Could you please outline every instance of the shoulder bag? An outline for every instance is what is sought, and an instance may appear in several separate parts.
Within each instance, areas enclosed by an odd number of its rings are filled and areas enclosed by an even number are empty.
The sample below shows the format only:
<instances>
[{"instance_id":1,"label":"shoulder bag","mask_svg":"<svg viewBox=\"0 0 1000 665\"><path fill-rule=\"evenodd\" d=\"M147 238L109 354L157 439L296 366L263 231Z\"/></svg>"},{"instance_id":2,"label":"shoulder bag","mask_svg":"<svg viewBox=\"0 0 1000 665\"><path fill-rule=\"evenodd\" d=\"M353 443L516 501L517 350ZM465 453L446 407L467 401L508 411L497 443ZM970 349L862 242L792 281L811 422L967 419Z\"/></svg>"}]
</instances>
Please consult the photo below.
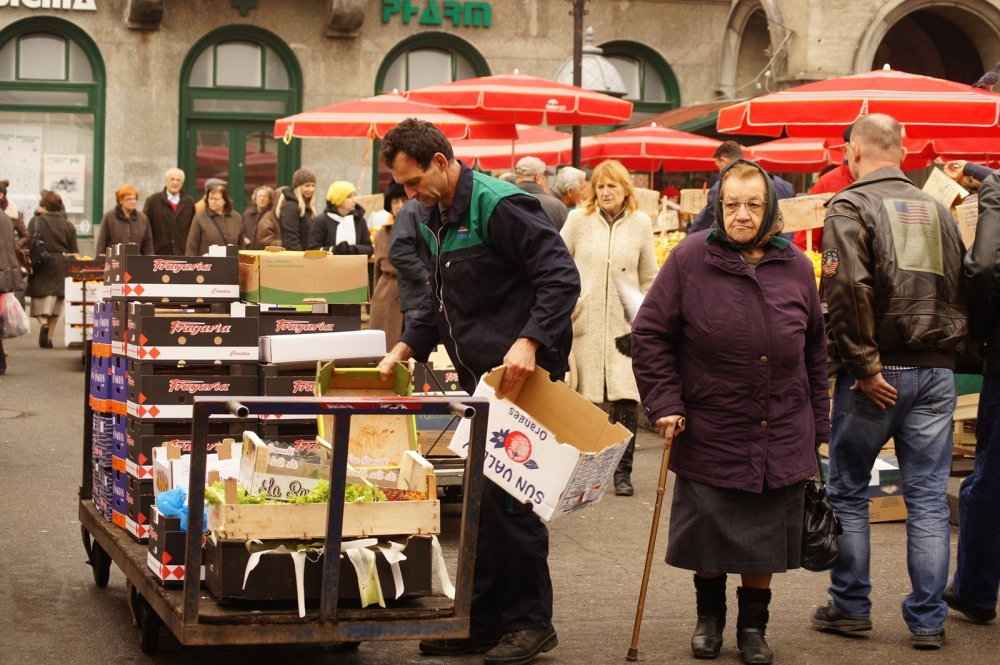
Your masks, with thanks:
<instances>
[{"instance_id":1,"label":"shoulder bag","mask_svg":"<svg viewBox=\"0 0 1000 665\"><path fill-rule=\"evenodd\" d=\"M45 246L41 232L41 217L36 217L33 221L33 227L28 248L31 262L32 272L37 273L50 261L51 255Z\"/></svg>"},{"instance_id":2,"label":"shoulder bag","mask_svg":"<svg viewBox=\"0 0 1000 665\"><path fill-rule=\"evenodd\" d=\"M839 559L838 537L844 531L830 503L822 477L822 470L818 448L816 452L817 468L817 476L806 480L804 525L801 555L803 568L815 572L828 570L835 566Z\"/></svg>"}]
</instances>

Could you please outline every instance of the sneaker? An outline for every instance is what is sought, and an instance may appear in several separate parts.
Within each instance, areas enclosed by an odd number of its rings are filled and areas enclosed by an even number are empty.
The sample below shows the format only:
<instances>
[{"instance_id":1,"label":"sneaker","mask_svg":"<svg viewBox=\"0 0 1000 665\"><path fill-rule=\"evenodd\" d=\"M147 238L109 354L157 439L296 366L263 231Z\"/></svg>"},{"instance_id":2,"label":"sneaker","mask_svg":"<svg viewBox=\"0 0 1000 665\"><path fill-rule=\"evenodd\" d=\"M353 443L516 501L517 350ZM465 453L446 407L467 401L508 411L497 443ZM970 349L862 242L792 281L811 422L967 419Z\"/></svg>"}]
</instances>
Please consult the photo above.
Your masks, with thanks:
<instances>
[{"instance_id":1,"label":"sneaker","mask_svg":"<svg viewBox=\"0 0 1000 665\"><path fill-rule=\"evenodd\" d=\"M557 632L550 626L544 629L536 630L523 630L506 633L498 645L485 654L484 665L519 665L527 663L540 654L548 652L558 646Z\"/></svg>"},{"instance_id":2,"label":"sneaker","mask_svg":"<svg viewBox=\"0 0 1000 665\"><path fill-rule=\"evenodd\" d=\"M940 649L946 641L945 632L943 628L940 632L930 635L917 635L915 634L911 636L911 643L913 648L921 650L933 650Z\"/></svg>"},{"instance_id":3,"label":"sneaker","mask_svg":"<svg viewBox=\"0 0 1000 665\"><path fill-rule=\"evenodd\" d=\"M978 624L986 624L995 619L997 615L995 610L988 610L975 607L967 603L960 598L951 585L948 585L943 594L943 599L950 608L965 615L972 622Z\"/></svg>"},{"instance_id":4,"label":"sneaker","mask_svg":"<svg viewBox=\"0 0 1000 665\"><path fill-rule=\"evenodd\" d=\"M812 625L821 630L847 634L857 632L869 631L873 628L870 619L854 619L843 615L835 609L830 601L827 606L817 608L811 620Z\"/></svg>"},{"instance_id":5,"label":"sneaker","mask_svg":"<svg viewBox=\"0 0 1000 665\"><path fill-rule=\"evenodd\" d=\"M498 645L501 639L482 636L474 636L467 638L431 640L424 640L419 643L419 651L425 654L447 656L475 653L485 653Z\"/></svg>"}]
</instances>

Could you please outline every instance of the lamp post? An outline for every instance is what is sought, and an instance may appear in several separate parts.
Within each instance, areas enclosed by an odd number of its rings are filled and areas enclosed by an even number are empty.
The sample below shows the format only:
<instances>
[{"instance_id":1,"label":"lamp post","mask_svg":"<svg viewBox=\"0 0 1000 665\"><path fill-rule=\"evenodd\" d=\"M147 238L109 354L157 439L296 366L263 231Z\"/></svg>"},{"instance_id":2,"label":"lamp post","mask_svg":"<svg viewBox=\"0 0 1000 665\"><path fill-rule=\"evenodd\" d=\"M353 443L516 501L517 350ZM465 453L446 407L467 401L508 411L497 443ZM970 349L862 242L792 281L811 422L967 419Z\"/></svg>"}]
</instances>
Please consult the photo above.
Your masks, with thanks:
<instances>
[{"instance_id":1,"label":"lamp post","mask_svg":"<svg viewBox=\"0 0 1000 665\"><path fill-rule=\"evenodd\" d=\"M583 47L584 17L586 13L585 6L586 0L570 0L573 7L571 11L574 20L573 33L573 85L578 87L582 86L582 65ZM581 151L582 129L580 125L573 125L572 130L572 162L574 167L579 169L581 165Z\"/></svg>"}]
</instances>

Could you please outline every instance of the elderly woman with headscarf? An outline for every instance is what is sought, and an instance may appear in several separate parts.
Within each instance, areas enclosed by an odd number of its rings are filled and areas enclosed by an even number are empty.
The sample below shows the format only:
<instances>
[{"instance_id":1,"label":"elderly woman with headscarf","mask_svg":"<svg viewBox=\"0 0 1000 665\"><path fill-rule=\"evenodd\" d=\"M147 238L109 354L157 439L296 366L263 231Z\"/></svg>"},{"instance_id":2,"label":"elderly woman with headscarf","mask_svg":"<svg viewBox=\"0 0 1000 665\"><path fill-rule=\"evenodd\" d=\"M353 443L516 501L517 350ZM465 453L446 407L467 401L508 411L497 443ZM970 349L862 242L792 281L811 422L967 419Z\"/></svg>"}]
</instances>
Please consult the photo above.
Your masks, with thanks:
<instances>
[{"instance_id":1,"label":"elderly woman with headscarf","mask_svg":"<svg viewBox=\"0 0 1000 665\"><path fill-rule=\"evenodd\" d=\"M392 181L384 197L384 209L390 216L377 233L374 240L374 284L371 300L371 314L369 324L370 329L386 331L386 348L393 348L402 334L404 318L400 305L400 298L398 272L389 259L389 250L396 215L408 199L403 186Z\"/></svg>"},{"instance_id":2,"label":"elderly woman with headscarf","mask_svg":"<svg viewBox=\"0 0 1000 665\"><path fill-rule=\"evenodd\" d=\"M738 597L737 644L744 663L771 663L773 656L765 640L772 574L800 567L805 480L817 472L815 448L828 440L830 430L826 340L823 316L811 261L779 234L783 225L773 184L763 169L738 159L723 171L712 229L690 235L672 251L641 306L632 330L633 368L647 416L672 448L670 467L676 474L670 518L667 564L694 571L698 619L691 645L696 658L715 658L720 651L726 618L726 574L741 574Z\"/></svg>"},{"instance_id":3,"label":"elderly woman with headscarf","mask_svg":"<svg viewBox=\"0 0 1000 665\"><path fill-rule=\"evenodd\" d=\"M360 254L371 256L375 253L365 218L365 209L356 202L357 191L353 185L345 181L338 181L331 184L327 193L327 205L324 213L316 217L309 238L308 249L325 249L334 254Z\"/></svg>"}]
</instances>

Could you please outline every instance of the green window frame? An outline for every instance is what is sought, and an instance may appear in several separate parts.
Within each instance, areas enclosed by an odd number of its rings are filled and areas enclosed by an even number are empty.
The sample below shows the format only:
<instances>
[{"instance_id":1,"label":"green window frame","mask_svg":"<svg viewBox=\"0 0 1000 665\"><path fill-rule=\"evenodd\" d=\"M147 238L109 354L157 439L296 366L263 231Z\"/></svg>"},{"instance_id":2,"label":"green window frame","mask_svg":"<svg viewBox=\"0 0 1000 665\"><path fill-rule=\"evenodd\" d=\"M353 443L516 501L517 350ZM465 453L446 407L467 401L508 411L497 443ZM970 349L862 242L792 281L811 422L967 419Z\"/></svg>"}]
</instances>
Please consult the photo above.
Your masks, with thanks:
<instances>
[{"instance_id":1,"label":"green window frame","mask_svg":"<svg viewBox=\"0 0 1000 665\"><path fill-rule=\"evenodd\" d=\"M639 64L640 88L640 99L625 98L633 102L633 112L643 114L658 114L679 107L682 102L678 83L672 69L662 55L650 47L643 44L626 40L615 40L600 45L604 56L609 58L618 57L634 60ZM666 95L666 101L644 101L647 74L651 70L657 75Z\"/></svg>"},{"instance_id":2,"label":"green window frame","mask_svg":"<svg viewBox=\"0 0 1000 665\"><path fill-rule=\"evenodd\" d=\"M65 80L39 79L19 79L19 55L15 58L14 81L0 81L0 92L15 91L65 93L75 95L85 95L85 104L48 104L5 102L0 99L0 112L91 114L94 120L93 137L93 168L91 184L92 218L90 222L90 233L79 233L80 237L91 237L104 213L103 206L103 182L104 178L106 71L103 58L98 47L86 32L71 22L55 17L46 16L21 19L0 30L0 49L23 37L38 34L58 37L66 41L65 58ZM90 67L92 80L88 82L69 82L71 42L76 44L86 57ZM15 48L18 53L20 49L18 44Z\"/></svg>"}]
</instances>

